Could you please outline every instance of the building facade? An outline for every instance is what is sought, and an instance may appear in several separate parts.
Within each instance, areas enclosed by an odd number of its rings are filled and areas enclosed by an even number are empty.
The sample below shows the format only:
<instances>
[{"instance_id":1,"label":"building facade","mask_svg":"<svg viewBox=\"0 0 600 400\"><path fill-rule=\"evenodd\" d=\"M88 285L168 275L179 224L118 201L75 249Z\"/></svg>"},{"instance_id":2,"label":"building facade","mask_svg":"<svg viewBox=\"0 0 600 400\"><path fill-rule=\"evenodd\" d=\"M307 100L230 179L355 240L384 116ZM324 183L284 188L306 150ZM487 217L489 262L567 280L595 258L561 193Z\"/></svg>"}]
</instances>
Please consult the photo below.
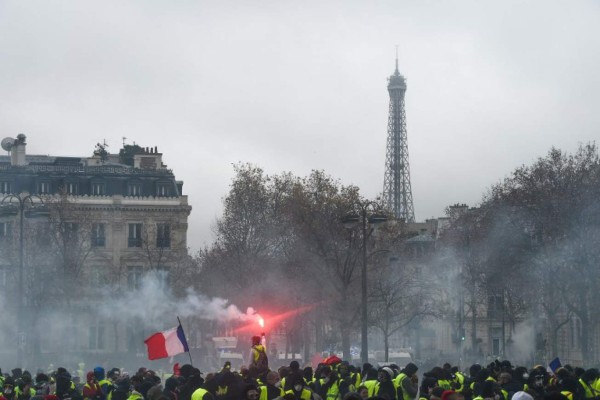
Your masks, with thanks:
<instances>
[{"instance_id":1,"label":"building facade","mask_svg":"<svg viewBox=\"0 0 600 400\"><path fill-rule=\"evenodd\" d=\"M117 154L108 154L100 144L91 157L65 157L26 154L26 136L20 135L15 139L2 140L2 147L10 151L10 156L0 156L0 282L5 308L17 310L14 299L22 296L24 307L19 317L28 319L21 331L0 336L2 357L10 359L14 340L24 353L24 360L39 365L46 359L64 359L64 355L72 354L69 360L94 360L100 354L139 354L144 351L143 339L148 328L129 313L119 313L119 309L103 310L104 304L140 288L145 277L154 277L159 286L170 287L189 266L187 243L188 216L192 210L182 190L183 185L165 165L157 148L126 146ZM19 229L22 217L22 237Z\"/></svg>"}]
</instances>

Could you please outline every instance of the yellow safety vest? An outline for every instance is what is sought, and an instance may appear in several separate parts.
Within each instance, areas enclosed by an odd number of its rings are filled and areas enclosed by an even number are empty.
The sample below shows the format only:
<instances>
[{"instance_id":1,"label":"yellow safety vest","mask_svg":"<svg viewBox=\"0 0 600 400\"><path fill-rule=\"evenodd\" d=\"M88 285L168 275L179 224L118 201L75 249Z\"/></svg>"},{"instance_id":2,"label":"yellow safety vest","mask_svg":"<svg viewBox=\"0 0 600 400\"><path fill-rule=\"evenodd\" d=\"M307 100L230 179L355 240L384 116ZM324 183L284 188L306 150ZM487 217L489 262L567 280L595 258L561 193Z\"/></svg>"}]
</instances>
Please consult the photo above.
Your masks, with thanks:
<instances>
[{"instance_id":1,"label":"yellow safety vest","mask_svg":"<svg viewBox=\"0 0 600 400\"><path fill-rule=\"evenodd\" d=\"M302 391L300 398L303 400L310 400L312 396L312 392L310 390L303 388ZM293 390L289 390L284 394L291 394L295 396L295 392Z\"/></svg>"},{"instance_id":2,"label":"yellow safety vest","mask_svg":"<svg viewBox=\"0 0 600 400\"><path fill-rule=\"evenodd\" d=\"M259 400L271 400L269 399L268 398L268 387L266 386L260 386L260 395ZM283 397L285 393L283 389L280 386L279 390L279 396L277 397ZM197 400L195 399L190 399L193 400Z\"/></svg>"},{"instance_id":3,"label":"yellow safety vest","mask_svg":"<svg viewBox=\"0 0 600 400\"><path fill-rule=\"evenodd\" d=\"M568 398L569 400L573 400L573 393L569 391L561 391L561 395L562 394Z\"/></svg>"},{"instance_id":4,"label":"yellow safety vest","mask_svg":"<svg viewBox=\"0 0 600 400\"><path fill-rule=\"evenodd\" d=\"M585 393L585 398L587 399L591 399L595 397L593 393L593 389L582 379L579 379L579 382L584 389Z\"/></svg>"},{"instance_id":5,"label":"yellow safety vest","mask_svg":"<svg viewBox=\"0 0 600 400\"><path fill-rule=\"evenodd\" d=\"M363 384L368 390L369 397L373 397L375 393L375 390L377 386L378 381L376 380L366 380Z\"/></svg>"},{"instance_id":6,"label":"yellow safety vest","mask_svg":"<svg viewBox=\"0 0 600 400\"><path fill-rule=\"evenodd\" d=\"M205 394L210 392L203 388L198 388L200 389L195 390L191 396L191 400L202 400Z\"/></svg>"},{"instance_id":7,"label":"yellow safety vest","mask_svg":"<svg viewBox=\"0 0 600 400\"><path fill-rule=\"evenodd\" d=\"M400 373L394 380L394 384L396 389L401 388L402 390L402 384L404 380L409 377L404 373ZM407 393L403 390L402 391L403 400L413 400L413 398Z\"/></svg>"}]
</instances>

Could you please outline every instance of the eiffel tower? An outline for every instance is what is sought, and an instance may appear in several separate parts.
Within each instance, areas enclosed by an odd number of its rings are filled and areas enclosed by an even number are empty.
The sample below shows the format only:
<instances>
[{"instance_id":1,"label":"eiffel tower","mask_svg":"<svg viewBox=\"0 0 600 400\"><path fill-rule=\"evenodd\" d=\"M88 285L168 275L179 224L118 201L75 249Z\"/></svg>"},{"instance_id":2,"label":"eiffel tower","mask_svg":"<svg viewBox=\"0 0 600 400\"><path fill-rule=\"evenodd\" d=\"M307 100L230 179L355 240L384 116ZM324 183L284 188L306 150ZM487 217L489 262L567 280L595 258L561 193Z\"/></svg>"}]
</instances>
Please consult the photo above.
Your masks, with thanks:
<instances>
[{"instance_id":1,"label":"eiffel tower","mask_svg":"<svg viewBox=\"0 0 600 400\"><path fill-rule=\"evenodd\" d=\"M388 78L388 91L390 96L387 140L383 197L384 206L393 213L396 219L411 222L415 221L411 187L406 124L405 102L406 84L405 78L399 72L397 54L396 56L396 68L394 74Z\"/></svg>"}]
</instances>

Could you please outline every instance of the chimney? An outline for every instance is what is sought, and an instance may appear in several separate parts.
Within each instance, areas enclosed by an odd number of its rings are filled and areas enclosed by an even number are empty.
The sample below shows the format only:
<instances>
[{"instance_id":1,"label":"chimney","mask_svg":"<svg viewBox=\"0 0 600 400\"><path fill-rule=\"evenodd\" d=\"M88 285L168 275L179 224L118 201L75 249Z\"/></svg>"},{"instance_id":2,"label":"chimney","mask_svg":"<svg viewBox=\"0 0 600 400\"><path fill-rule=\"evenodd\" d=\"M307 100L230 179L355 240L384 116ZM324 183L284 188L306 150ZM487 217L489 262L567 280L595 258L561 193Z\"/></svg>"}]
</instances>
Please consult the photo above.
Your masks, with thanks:
<instances>
[{"instance_id":1,"label":"chimney","mask_svg":"<svg viewBox=\"0 0 600 400\"><path fill-rule=\"evenodd\" d=\"M26 165L26 136L21 133L17 137L11 149L11 166L22 166Z\"/></svg>"}]
</instances>

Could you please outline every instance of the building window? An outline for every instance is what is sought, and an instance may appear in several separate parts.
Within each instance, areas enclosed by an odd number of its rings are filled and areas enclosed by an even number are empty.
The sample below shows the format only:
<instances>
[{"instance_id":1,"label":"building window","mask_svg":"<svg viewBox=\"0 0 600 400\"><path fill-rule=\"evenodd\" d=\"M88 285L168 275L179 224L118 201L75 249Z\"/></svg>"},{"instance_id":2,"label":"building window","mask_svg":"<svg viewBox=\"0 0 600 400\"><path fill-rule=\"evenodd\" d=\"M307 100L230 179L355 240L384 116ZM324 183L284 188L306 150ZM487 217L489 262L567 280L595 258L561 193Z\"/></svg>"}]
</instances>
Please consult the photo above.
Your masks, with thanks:
<instances>
[{"instance_id":1,"label":"building window","mask_svg":"<svg viewBox=\"0 0 600 400\"><path fill-rule=\"evenodd\" d=\"M128 289L133 290L140 289L141 283L143 276L143 266L129 266L127 273L127 281Z\"/></svg>"},{"instance_id":2,"label":"building window","mask_svg":"<svg viewBox=\"0 0 600 400\"><path fill-rule=\"evenodd\" d=\"M5 193L7 194L12 193L12 187L11 182L4 181L0 181L0 193Z\"/></svg>"},{"instance_id":3,"label":"building window","mask_svg":"<svg viewBox=\"0 0 600 400\"><path fill-rule=\"evenodd\" d=\"M5 240L6 240L10 237L11 233L11 223L9 222L0 222L0 241Z\"/></svg>"},{"instance_id":4,"label":"building window","mask_svg":"<svg viewBox=\"0 0 600 400\"><path fill-rule=\"evenodd\" d=\"M142 223L130 223L128 226L128 247L142 247Z\"/></svg>"},{"instance_id":5,"label":"building window","mask_svg":"<svg viewBox=\"0 0 600 400\"><path fill-rule=\"evenodd\" d=\"M167 289L168 288L169 278L169 267L161 266L162 267L157 267L156 271L156 275L158 283L159 288L163 290L163 291Z\"/></svg>"},{"instance_id":6,"label":"building window","mask_svg":"<svg viewBox=\"0 0 600 400\"><path fill-rule=\"evenodd\" d=\"M92 223L91 236L91 243L92 247L105 247L105 224L103 223L94 223L93 225Z\"/></svg>"},{"instance_id":7,"label":"building window","mask_svg":"<svg viewBox=\"0 0 600 400\"><path fill-rule=\"evenodd\" d=\"M156 246L160 248L166 248L170 247L171 243L171 234L170 225L166 223L157 223L157 235Z\"/></svg>"},{"instance_id":8,"label":"building window","mask_svg":"<svg viewBox=\"0 0 600 400\"><path fill-rule=\"evenodd\" d=\"M133 324L129 324L127 327L127 350L130 352L134 352L143 351L143 344L145 336L143 330L139 325Z\"/></svg>"},{"instance_id":9,"label":"building window","mask_svg":"<svg viewBox=\"0 0 600 400\"><path fill-rule=\"evenodd\" d=\"M103 350L105 347L105 327L103 322L99 321L94 324L95 325L90 326L89 333L89 350Z\"/></svg>"},{"instance_id":10,"label":"building window","mask_svg":"<svg viewBox=\"0 0 600 400\"><path fill-rule=\"evenodd\" d=\"M65 189L65 193L71 195L78 195L78 184L76 183L66 183L64 187Z\"/></svg>"},{"instance_id":11,"label":"building window","mask_svg":"<svg viewBox=\"0 0 600 400\"><path fill-rule=\"evenodd\" d=\"M37 188L38 194L49 194L50 192L50 182L38 182Z\"/></svg>"},{"instance_id":12,"label":"building window","mask_svg":"<svg viewBox=\"0 0 600 400\"><path fill-rule=\"evenodd\" d=\"M167 197L171 195L170 190L171 185L166 183L160 183L158 184L157 185L157 196L160 197Z\"/></svg>"},{"instance_id":13,"label":"building window","mask_svg":"<svg viewBox=\"0 0 600 400\"><path fill-rule=\"evenodd\" d=\"M489 318L498 318L502 316L503 310L503 297L500 295L490 295L488 298L488 307L487 314Z\"/></svg>"},{"instance_id":14,"label":"building window","mask_svg":"<svg viewBox=\"0 0 600 400\"><path fill-rule=\"evenodd\" d=\"M129 184L128 185L128 190L127 192L128 196L141 196L142 194L142 185L139 183L131 183Z\"/></svg>"},{"instance_id":15,"label":"building window","mask_svg":"<svg viewBox=\"0 0 600 400\"><path fill-rule=\"evenodd\" d=\"M91 184L91 195L106 195L106 187L105 183L97 182Z\"/></svg>"},{"instance_id":16,"label":"building window","mask_svg":"<svg viewBox=\"0 0 600 400\"><path fill-rule=\"evenodd\" d=\"M66 242L76 242L77 238L78 238L79 224L74 222L65 222L62 226L63 240Z\"/></svg>"}]
</instances>

